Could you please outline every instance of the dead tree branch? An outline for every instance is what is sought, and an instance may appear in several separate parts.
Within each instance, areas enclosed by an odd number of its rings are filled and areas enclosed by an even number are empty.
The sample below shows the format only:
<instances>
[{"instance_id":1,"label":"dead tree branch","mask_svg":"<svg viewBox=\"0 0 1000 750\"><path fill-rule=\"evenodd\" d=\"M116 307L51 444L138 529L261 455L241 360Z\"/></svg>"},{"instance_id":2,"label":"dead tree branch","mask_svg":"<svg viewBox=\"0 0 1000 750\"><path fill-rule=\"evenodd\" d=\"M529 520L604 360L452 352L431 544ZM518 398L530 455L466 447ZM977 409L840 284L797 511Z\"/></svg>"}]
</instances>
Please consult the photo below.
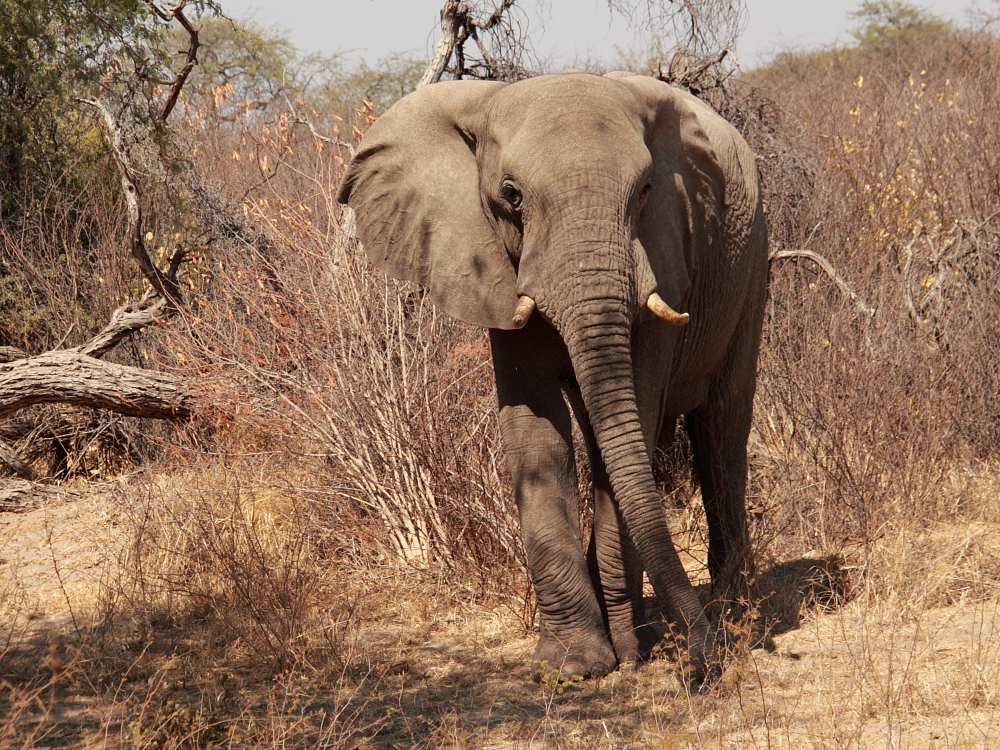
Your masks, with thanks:
<instances>
[{"instance_id":1,"label":"dead tree branch","mask_svg":"<svg viewBox=\"0 0 1000 750\"><path fill-rule=\"evenodd\" d=\"M171 316L172 312L166 299L160 295L150 286L139 301L121 306L114 311L109 322L102 331L89 342L75 350L82 354L97 358L101 357L134 331L151 326L161 324Z\"/></svg>"},{"instance_id":2,"label":"dead tree branch","mask_svg":"<svg viewBox=\"0 0 1000 750\"><path fill-rule=\"evenodd\" d=\"M197 64L197 52L200 46L198 29L193 26L183 12L187 0L181 0L175 7L168 9L161 8L151 0L147 0L150 7L156 15L166 22L177 20L189 35L189 45L185 58L185 62L181 69L172 81L168 83L169 90L165 103L159 115L159 121L165 122L174 108L181 92L192 70Z\"/></svg>"},{"instance_id":3,"label":"dead tree branch","mask_svg":"<svg viewBox=\"0 0 1000 750\"><path fill-rule=\"evenodd\" d=\"M670 84L688 89L696 95L709 88L716 88L724 84L733 70L719 74L721 64L726 57L732 55L731 49L725 48L715 55L706 57L692 64L688 64L688 60L682 55L674 55L665 74L660 68L657 78ZM706 81L706 75L711 72L717 72L713 81Z\"/></svg>"},{"instance_id":4,"label":"dead tree branch","mask_svg":"<svg viewBox=\"0 0 1000 750\"><path fill-rule=\"evenodd\" d=\"M482 14L475 3L447 0L441 10L441 36L431 62L418 84L418 88L439 81L448 68L449 61L455 58L452 73L455 81L467 77L497 80L509 80L524 77L521 59L525 52L526 42L519 24L511 14L517 0L503 0L483 21L476 17ZM465 44L471 37L475 42L481 58L467 62ZM494 44L494 49L483 39L484 35Z\"/></svg>"},{"instance_id":5,"label":"dead tree branch","mask_svg":"<svg viewBox=\"0 0 1000 750\"><path fill-rule=\"evenodd\" d=\"M514 4L516 0L504 0L501 4L490 16L486 21L480 22L473 19L471 25L486 31L488 31L501 24L504 19L505 14L509 11Z\"/></svg>"},{"instance_id":6,"label":"dead tree branch","mask_svg":"<svg viewBox=\"0 0 1000 750\"><path fill-rule=\"evenodd\" d=\"M438 82L441 78L456 46L459 34L464 24L463 4L456 0L447 0L440 13L442 32L434 55L428 67L417 86L418 87Z\"/></svg>"},{"instance_id":7,"label":"dead tree branch","mask_svg":"<svg viewBox=\"0 0 1000 750\"><path fill-rule=\"evenodd\" d=\"M53 502L75 500L84 497L84 492L78 489L49 485L43 485L21 479L16 480L5 480L0 483L0 512L22 513L31 511Z\"/></svg>"},{"instance_id":8,"label":"dead tree branch","mask_svg":"<svg viewBox=\"0 0 1000 750\"><path fill-rule=\"evenodd\" d=\"M44 403L56 403L99 408L130 416L163 419L186 418L192 414L193 398L184 381L173 375L127 366L108 363L74 350L54 351L0 365L0 418L5 418L28 406Z\"/></svg>"},{"instance_id":9,"label":"dead tree branch","mask_svg":"<svg viewBox=\"0 0 1000 750\"><path fill-rule=\"evenodd\" d=\"M650 38L656 44L671 38L674 43L674 53L697 61L715 55L721 50L734 47L746 22L745 0L608 0L609 9L621 15Z\"/></svg>"},{"instance_id":10,"label":"dead tree branch","mask_svg":"<svg viewBox=\"0 0 1000 750\"><path fill-rule=\"evenodd\" d=\"M823 270L838 287L842 293L854 303L858 310L869 318L874 316L875 310L864 302L858 294L854 291L843 277L838 274L832 264L821 255L813 251L801 249L779 251L770 255L769 262L773 264L776 260L796 258L804 258L812 261Z\"/></svg>"},{"instance_id":11,"label":"dead tree branch","mask_svg":"<svg viewBox=\"0 0 1000 750\"><path fill-rule=\"evenodd\" d=\"M37 479L37 475L17 454L15 450L2 441L0 441L0 463L5 464L14 475L22 479L32 481Z\"/></svg>"},{"instance_id":12,"label":"dead tree branch","mask_svg":"<svg viewBox=\"0 0 1000 750\"><path fill-rule=\"evenodd\" d=\"M137 263L143 275L151 286L162 296L169 301L177 300L179 296L179 289L175 281L169 278L154 265L146 249L142 231L142 217L134 171L125 146L124 130L106 106L98 100L88 99L79 99L80 102L95 108L102 117L114 161L119 171L121 184L127 207L127 234L130 253Z\"/></svg>"}]
</instances>

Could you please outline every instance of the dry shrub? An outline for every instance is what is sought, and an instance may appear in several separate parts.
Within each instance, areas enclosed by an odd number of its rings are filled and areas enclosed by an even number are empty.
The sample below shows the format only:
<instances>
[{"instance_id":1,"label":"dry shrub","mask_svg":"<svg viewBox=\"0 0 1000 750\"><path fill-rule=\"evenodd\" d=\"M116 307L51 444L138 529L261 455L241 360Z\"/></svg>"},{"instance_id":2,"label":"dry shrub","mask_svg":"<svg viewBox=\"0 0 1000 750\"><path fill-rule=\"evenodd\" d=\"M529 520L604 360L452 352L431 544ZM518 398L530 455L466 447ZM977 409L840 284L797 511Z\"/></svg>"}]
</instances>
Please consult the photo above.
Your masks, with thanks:
<instances>
[{"instance_id":1,"label":"dry shrub","mask_svg":"<svg viewBox=\"0 0 1000 750\"><path fill-rule=\"evenodd\" d=\"M120 249L124 246L113 186L97 179L82 194L69 196L57 186L29 200L33 211L15 221L0 222L0 270L2 274L0 302L0 344L19 348L34 354L49 350L64 342L71 346L84 342L88 334L100 329L106 321L98 318L101 310L111 310L121 303L121 296L134 282L129 268L122 266Z\"/></svg>"},{"instance_id":2,"label":"dry shrub","mask_svg":"<svg viewBox=\"0 0 1000 750\"><path fill-rule=\"evenodd\" d=\"M216 230L197 305L192 311L189 344L179 338L173 343L182 358L213 381L208 398L217 419L240 426L242 437L308 460L333 502L346 501L384 527L378 547L391 558L419 564L471 565L481 571L521 565L521 551L502 476L488 342L485 333L455 321L432 308L418 288L389 280L373 268L339 223L351 219L333 201L343 162L342 152L283 114L276 121L250 127L228 147L229 191L250 190L242 213L221 201L201 204L203 217Z\"/></svg>"},{"instance_id":3,"label":"dry shrub","mask_svg":"<svg viewBox=\"0 0 1000 750\"><path fill-rule=\"evenodd\" d=\"M263 664L274 674L303 658L309 642L303 634L315 626L312 608L317 604L319 591L329 583L321 566L325 544L323 529L309 515L309 504L298 502L290 488L244 485L242 477L254 477L250 467L204 466L199 476L183 474L151 482L144 497L133 493L118 499L124 522L132 533L117 565L119 576L107 592L105 629L140 633L149 629L161 631L208 628L204 642L219 647L214 657L237 665L242 660Z\"/></svg>"},{"instance_id":4,"label":"dry shrub","mask_svg":"<svg viewBox=\"0 0 1000 750\"><path fill-rule=\"evenodd\" d=\"M998 141L1000 69L996 38L986 33L947 31L876 54L857 49L783 58L753 78L782 110L782 137L814 153L812 189L796 210L792 233L783 222L771 250L809 249L826 256L860 298L856 305L809 259L773 261L769 306L761 357L755 429L752 444L752 489L767 512L757 529L774 556L787 556L790 549L855 554L864 559L872 544L890 530L995 514L992 489L983 480L997 458L1000 405L1000 341L990 333L1000 308L996 288L1000 280L999 153L979 145Z\"/></svg>"},{"instance_id":5,"label":"dry shrub","mask_svg":"<svg viewBox=\"0 0 1000 750\"><path fill-rule=\"evenodd\" d=\"M214 461L201 453L196 472L184 461L156 475L139 475L111 487L106 501L115 531L107 553L91 563L102 567L96 601L80 601L68 577L80 560L72 555L74 531L53 520L50 578L56 577L63 593L54 590L41 608L24 606L39 578L4 577L0 592L4 640L0 641L0 749L46 745L157 748L266 747L278 746L348 748L359 733L376 732L386 723L384 708L369 708L391 663L372 656L369 645L357 642L356 618L372 618L374 588L351 580L340 541L332 537L322 509L302 496L313 484L276 455ZM33 570L44 579L44 559L33 556Z\"/></svg>"}]
</instances>

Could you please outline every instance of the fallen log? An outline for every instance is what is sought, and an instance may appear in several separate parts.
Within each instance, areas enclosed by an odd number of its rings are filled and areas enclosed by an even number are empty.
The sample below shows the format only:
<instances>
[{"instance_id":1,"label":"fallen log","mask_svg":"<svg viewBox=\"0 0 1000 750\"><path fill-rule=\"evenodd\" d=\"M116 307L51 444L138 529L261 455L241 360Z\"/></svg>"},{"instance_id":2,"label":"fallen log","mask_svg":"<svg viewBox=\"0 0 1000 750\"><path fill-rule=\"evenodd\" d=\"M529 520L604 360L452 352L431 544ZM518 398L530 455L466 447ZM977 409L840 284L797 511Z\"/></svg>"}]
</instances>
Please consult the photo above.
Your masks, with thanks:
<instances>
[{"instance_id":1,"label":"fallen log","mask_svg":"<svg viewBox=\"0 0 1000 750\"><path fill-rule=\"evenodd\" d=\"M28 512L44 506L54 502L64 502L83 498L86 493L82 490L54 485L47 485L19 479L5 479L0 481L0 512L19 513Z\"/></svg>"},{"instance_id":2,"label":"fallen log","mask_svg":"<svg viewBox=\"0 0 1000 750\"><path fill-rule=\"evenodd\" d=\"M49 351L29 358L0 364L0 419L34 404L56 403L105 409L129 416L164 419L175 419L190 416L193 406L193 397L182 378L170 374L110 363L88 356L77 350Z\"/></svg>"}]
</instances>

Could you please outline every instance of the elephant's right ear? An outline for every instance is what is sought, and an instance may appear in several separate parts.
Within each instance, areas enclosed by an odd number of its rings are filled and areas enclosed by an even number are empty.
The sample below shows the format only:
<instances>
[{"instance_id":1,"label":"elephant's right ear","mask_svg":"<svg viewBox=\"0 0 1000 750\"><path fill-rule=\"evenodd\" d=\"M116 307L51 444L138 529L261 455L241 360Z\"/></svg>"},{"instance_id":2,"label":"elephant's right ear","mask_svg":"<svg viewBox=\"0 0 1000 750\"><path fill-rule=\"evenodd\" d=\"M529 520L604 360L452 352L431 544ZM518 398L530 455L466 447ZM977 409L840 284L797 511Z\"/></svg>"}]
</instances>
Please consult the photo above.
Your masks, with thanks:
<instances>
[{"instance_id":1,"label":"elephant's right ear","mask_svg":"<svg viewBox=\"0 0 1000 750\"><path fill-rule=\"evenodd\" d=\"M485 101L507 84L497 82L461 81L427 85L396 103L369 128L347 170L336 199L355 209L358 232L370 261L389 275L423 285L434 303L449 314L471 324L497 328L512 328L513 311L517 303L515 268L483 209L480 197L479 173L474 151L477 127Z\"/></svg>"}]
</instances>

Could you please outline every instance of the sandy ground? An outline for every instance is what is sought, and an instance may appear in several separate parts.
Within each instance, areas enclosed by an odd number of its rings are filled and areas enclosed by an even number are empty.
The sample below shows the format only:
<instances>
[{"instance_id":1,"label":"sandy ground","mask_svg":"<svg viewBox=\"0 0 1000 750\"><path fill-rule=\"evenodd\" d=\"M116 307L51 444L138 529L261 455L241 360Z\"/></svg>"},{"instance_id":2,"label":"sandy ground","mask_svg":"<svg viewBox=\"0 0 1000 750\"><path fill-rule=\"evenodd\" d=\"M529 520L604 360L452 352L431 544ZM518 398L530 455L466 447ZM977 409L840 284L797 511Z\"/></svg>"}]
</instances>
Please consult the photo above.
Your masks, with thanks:
<instances>
[{"instance_id":1,"label":"sandy ground","mask_svg":"<svg viewBox=\"0 0 1000 750\"><path fill-rule=\"evenodd\" d=\"M53 505L22 514L0 513L0 592L8 592L0 600L8 609L13 608L30 622L29 630L34 631L72 624L75 615L91 613L99 595L102 581L114 571L115 544L119 537L115 509L109 500L100 495L86 499Z\"/></svg>"},{"instance_id":2,"label":"sandy ground","mask_svg":"<svg viewBox=\"0 0 1000 750\"><path fill-rule=\"evenodd\" d=\"M638 670L621 670L605 680L567 689L564 693L528 682L525 665L535 641L512 608L488 608L452 591L448 596L415 574L386 573L367 585L385 590L345 640L345 656L363 661L379 673L378 692L366 697L355 715L357 723L380 727L373 737L355 747L407 747L420 740L424 747L913 748L1000 748L1000 598L990 597L910 612L900 600L864 604L860 599L836 608L808 613L797 627L775 637L767 648L755 648L731 665L723 686L707 695L687 695L674 675L675 665L665 658ZM113 575L123 534L113 502L97 497L0 518L0 597L6 618L25 622L19 639L44 631L68 631L95 612L103 582ZM1000 534L980 529L977 533L997 546Z\"/></svg>"}]
</instances>

